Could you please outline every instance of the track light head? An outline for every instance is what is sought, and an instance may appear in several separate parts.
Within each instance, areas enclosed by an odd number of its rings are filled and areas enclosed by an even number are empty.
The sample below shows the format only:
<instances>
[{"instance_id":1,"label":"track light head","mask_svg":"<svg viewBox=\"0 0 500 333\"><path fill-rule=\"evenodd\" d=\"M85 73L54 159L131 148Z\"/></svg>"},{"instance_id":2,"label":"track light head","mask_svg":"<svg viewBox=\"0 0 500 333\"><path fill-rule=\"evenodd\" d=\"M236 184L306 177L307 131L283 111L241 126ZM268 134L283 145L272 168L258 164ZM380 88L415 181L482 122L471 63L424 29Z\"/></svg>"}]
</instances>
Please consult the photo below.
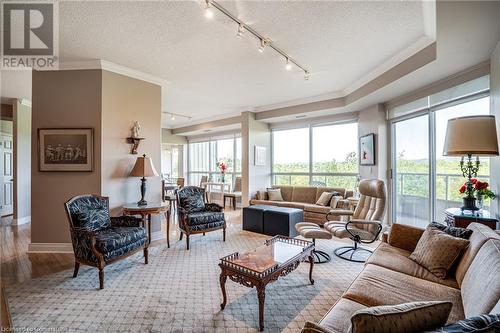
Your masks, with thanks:
<instances>
[{"instance_id":1,"label":"track light head","mask_svg":"<svg viewBox=\"0 0 500 333\"><path fill-rule=\"evenodd\" d=\"M266 46L266 45L263 39L260 40L260 45L258 49L259 52L262 53L263 53Z\"/></svg>"},{"instance_id":2,"label":"track light head","mask_svg":"<svg viewBox=\"0 0 500 333\"><path fill-rule=\"evenodd\" d=\"M309 70L308 72L307 69L304 73L304 78L305 80L309 80L310 76Z\"/></svg>"},{"instance_id":3,"label":"track light head","mask_svg":"<svg viewBox=\"0 0 500 333\"><path fill-rule=\"evenodd\" d=\"M286 63L285 68L288 72L289 71L292 69L292 65L289 59L290 58L286 58Z\"/></svg>"},{"instance_id":4,"label":"track light head","mask_svg":"<svg viewBox=\"0 0 500 333\"><path fill-rule=\"evenodd\" d=\"M204 16L208 19L209 19L213 18L214 14L211 7L211 2L208 0L206 0L206 4Z\"/></svg>"},{"instance_id":5,"label":"track light head","mask_svg":"<svg viewBox=\"0 0 500 333\"><path fill-rule=\"evenodd\" d=\"M245 30L244 26L241 22L238 27L237 36L239 38L243 37Z\"/></svg>"},{"instance_id":6,"label":"track light head","mask_svg":"<svg viewBox=\"0 0 500 333\"><path fill-rule=\"evenodd\" d=\"M175 116L173 113L170 118L171 118L172 121L175 120Z\"/></svg>"}]
</instances>

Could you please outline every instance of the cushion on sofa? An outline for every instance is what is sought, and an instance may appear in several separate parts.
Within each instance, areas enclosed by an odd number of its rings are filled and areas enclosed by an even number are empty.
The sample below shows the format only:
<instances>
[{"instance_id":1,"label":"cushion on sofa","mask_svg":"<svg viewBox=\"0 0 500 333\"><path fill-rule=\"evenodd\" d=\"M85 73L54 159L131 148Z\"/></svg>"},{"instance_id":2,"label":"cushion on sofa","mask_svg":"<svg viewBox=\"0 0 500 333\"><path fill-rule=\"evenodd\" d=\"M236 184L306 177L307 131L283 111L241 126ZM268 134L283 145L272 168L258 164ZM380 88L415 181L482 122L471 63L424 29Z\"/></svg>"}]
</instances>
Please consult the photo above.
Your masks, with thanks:
<instances>
[{"instance_id":1,"label":"cushion on sofa","mask_svg":"<svg viewBox=\"0 0 500 333\"><path fill-rule=\"evenodd\" d=\"M424 301L450 301L453 305L452 310L448 319L449 323L465 318L462 302L462 298L460 290L436 283L411 276L375 265L367 264L365 268L347 290L343 296L344 297L367 306L392 305L409 302Z\"/></svg>"},{"instance_id":2,"label":"cushion on sofa","mask_svg":"<svg viewBox=\"0 0 500 333\"><path fill-rule=\"evenodd\" d=\"M411 259L428 269L428 270L439 278L444 279L456 260L457 261L463 250L469 245L469 241L464 239L452 236L432 226L428 226L421 237L415 249L410 256Z\"/></svg>"},{"instance_id":3,"label":"cushion on sofa","mask_svg":"<svg viewBox=\"0 0 500 333\"><path fill-rule=\"evenodd\" d=\"M469 239L469 246L464 253L460 259L457 266L455 275L458 282L460 286L464 277L475 256L486 241L490 239L500 239L500 237L497 233L487 226L482 224L476 223L471 223L467 228L473 231L473 232Z\"/></svg>"},{"instance_id":4,"label":"cushion on sofa","mask_svg":"<svg viewBox=\"0 0 500 333\"><path fill-rule=\"evenodd\" d=\"M438 328L445 325L452 307L451 302L435 301L429 301L425 302L413 302L387 306L372 307L356 311L351 318L351 333L368 333L405 332L420 332L425 330Z\"/></svg>"},{"instance_id":5,"label":"cushion on sofa","mask_svg":"<svg viewBox=\"0 0 500 333\"><path fill-rule=\"evenodd\" d=\"M470 318L464 319L457 322L440 328L435 330L430 331L426 331L426 333L470 333L474 332L491 333L500 332L500 314L492 314L488 315L483 315L477 316Z\"/></svg>"},{"instance_id":6,"label":"cushion on sofa","mask_svg":"<svg viewBox=\"0 0 500 333\"><path fill-rule=\"evenodd\" d=\"M413 276L426 280L446 285L458 289L459 287L457 282L453 276L449 276L444 279L440 279L425 268L409 258L411 252L409 251L392 246L386 243L381 243L374 252L372 256L370 256L366 263L368 264L372 264L387 268L398 272Z\"/></svg>"},{"instance_id":7,"label":"cushion on sofa","mask_svg":"<svg viewBox=\"0 0 500 333\"><path fill-rule=\"evenodd\" d=\"M465 315L468 317L489 313L496 305L500 297L500 240L492 239L486 242L477 253L462 281L461 290L464 306Z\"/></svg>"},{"instance_id":8,"label":"cushion on sofa","mask_svg":"<svg viewBox=\"0 0 500 333\"><path fill-rule=\"evenodd\" d=\"M394 223L391 227L388 237L388 243L393 246L412 252L415 248L418 242L424 231L424 229L411 226L399 223Z\"/></svg>"},{"instance_id":9,"label":"cushion on sofa","mask_svg":"<svg viewBox=\"0 0 500 333\"><path fill-rule=\"evenodd\" d=\"M290 201L306 203L312 204L316 203L316 197L317 189L316 187L304 186L295 186L293 190L292 198Z\"/></svg>"},{"instance_id":10,"label":"cushion on sofa","mask_svg":"<svg viewBox=\"0 0 500 333\"><path fill-rule=\"evenodd\" d=\"M430 225L452 236L465 239L469 239L469 238L473 232L472 230L464 228L448 226L440 223L434 222L433 221Z\"/></svg>"},{"instance_id":11,"label":"cushion on sofa","mask_svg":"<svg viewBox=\"0 0 500 333\"><path fill-rule=\"evenodd\" d=\"M304 325L303 330L302 328L301 333L336 333L318 324L311 322L307 321Z\"/></svg>"},{"instance_id":12,"label":"cushion on sofa","mask_svg":"<svg viewBox=\"0 0 500 333\"><path fill-rule=\"evenodd\" d=\"M321 326L334 332L348 332L349 328L351 324L350 317L357 311L368 307L357 302L344 298L340 298L336 303L324 316L319 323Z\"/></svg>"},{"instance_id":13,"label":"cushion on sofa","mask_svg":"<svg viewBox=\"0 0 500 333\"><path fill-rule=\"evenodd\" d=\"M284 201L293 201L292 199L294 190L294 186L286 185L273 185L272 188L277 189L279 188L281 191L282 196Z\"/></svg>"},{"instance_id":14,"label":"cushion on sofa","mask_svg":"<svg viewBox=\"0 0 500 333\"><path fill-rule=\"evenodd\" d=\"M335 195L331 198L329 207L332 209L343 208L344 208L342 204L339 208L339 203L344 199L341 196Z\"/></svg>"},{"instance_id":15,"label":"cushion on sofa","mask_svg":"<svg viewBox=\"0 0 500 333\"><path fill-rule=\"evenodd\" d=\"M335 195L338 195L343 197L341 198L346 198L346 190L345 188L327 187L317 187L316 197L316 201L318 199L320 195L324 192L328 192L339 193Z\"/></svg>"},{"instance_id":16,"label":"cushion on sofa","mask_svg":"<svg viewBox=\"0 0 500 333\"><path fill-rule=\"evenodd\" d=\"M276 189L268 188L267 191L268 197L270 201L284 201L281 193L281 189Z\"/></svg>"},{"instance_id":17,"label":"cushion on sofa","mask_svg":"<svg viewBox=\"0 0 500 333\"><path fill-rule=\"evenodd\" d=\"M329 206L330 202L331 199L334 194L333 192L323 192L317 200L315 204L317 205L324 206Z\"/></svg>"},{"instance_id":18,"label":"cushion on sofa","mask_svg":"<svg viewBox=\"0 0 500 333\"><path fill-rule=\"evenodd\" d=\"M303 208L305 212L312 212L321 214L325 215L332 209L328 206L323 206L312 204L303 204Z\"/></svg>"}]
</instances>

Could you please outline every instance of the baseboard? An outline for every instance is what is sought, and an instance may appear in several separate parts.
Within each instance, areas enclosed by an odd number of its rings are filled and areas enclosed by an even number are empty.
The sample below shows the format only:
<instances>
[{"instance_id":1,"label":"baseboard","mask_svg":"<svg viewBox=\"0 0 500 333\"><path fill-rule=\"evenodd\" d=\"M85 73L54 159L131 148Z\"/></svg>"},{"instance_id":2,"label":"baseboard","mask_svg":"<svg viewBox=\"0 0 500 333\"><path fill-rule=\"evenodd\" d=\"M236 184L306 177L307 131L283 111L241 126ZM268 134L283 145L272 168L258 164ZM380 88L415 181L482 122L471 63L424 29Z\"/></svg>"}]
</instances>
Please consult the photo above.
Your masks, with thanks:
<instances>
[{"instance_id":1,"label":"baseboard","mask_svg":"<svg viewBox=\"0 0 500 333\"><path fill-rule=\"evenodd\" d=\"M73 253L73 248L71 243L30 243L28 247L28 253Z\"/></svg>"},{"instance_id":2,"label":"baseboard","mask_svg":"<svg viewBox=\"0 0 500 333\"><path fill-rule=\"evenodd\" d=\"M12 225L16 226L28 223L32 222L31 221L31 216L27 216L25 217L20 218L16 219L13 219L12 224Z\"/></svg>"}]
</instances>

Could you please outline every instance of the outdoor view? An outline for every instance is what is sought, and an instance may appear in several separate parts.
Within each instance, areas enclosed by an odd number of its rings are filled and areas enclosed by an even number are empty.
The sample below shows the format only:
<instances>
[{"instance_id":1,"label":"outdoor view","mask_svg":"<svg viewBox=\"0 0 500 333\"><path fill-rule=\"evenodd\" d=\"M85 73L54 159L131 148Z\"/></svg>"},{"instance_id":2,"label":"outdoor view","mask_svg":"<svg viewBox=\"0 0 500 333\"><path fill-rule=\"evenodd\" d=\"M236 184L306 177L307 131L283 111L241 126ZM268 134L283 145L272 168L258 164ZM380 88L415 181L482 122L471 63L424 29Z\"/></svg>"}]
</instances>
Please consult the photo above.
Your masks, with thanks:
<instances>
[{"instance_id":1,"label":"outdoor view","mask_svg":"<svg viewBox=\"0 0 500 333\"><path fill-rule=\"evenodd\" d=\"M312 185L342 187L349 189L355 189L358 170L358 144L357 123L344 124L301 128L288 130L278 130L273 132L273 178L274 184L286 184L304 186ZM310 154L310 146L312 146L312 154ZM311 143L309 137L313 138Z\"/></svg>"},{"instance_id":2,"label":"outdoor view","mask_svg":"<svg viewBox=\"0 0 500 333\"><path fill-rule=\"evenodd\" d=\"M429 156L429 115L425 115L394 123L396 166L396 218L398 222L421 226L427 224L432 217L430 206L430 178L431 174ZM434 201L435 211L435 220L443 221L445 210L450 207L461 207L463 195L458 191L466 180L461 173L459 165L460 157L444 157L443 152L447 123L451 118L473 115L489 114L489 98L487 97L435 111L435 176L435 197ZM490 171L489 158L480 158L481 165L477 178L483 181L490 182ZM481 135L472 133L464 133L464 135ZM484 206L490 205L488 199Z\"/></svg>"}]
</instances>

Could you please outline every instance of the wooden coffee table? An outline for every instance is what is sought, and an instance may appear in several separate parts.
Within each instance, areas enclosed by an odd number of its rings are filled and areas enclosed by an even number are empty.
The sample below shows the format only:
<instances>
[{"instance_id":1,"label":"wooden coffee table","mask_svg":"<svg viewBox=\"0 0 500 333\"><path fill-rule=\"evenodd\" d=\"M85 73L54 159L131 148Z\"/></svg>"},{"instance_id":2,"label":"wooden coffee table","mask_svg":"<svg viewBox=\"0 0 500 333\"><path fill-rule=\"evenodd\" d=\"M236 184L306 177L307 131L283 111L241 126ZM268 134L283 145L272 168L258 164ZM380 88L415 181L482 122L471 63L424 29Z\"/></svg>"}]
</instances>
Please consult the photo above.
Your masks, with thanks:
<instances>
[{"instance_id":1,"label":"wooden coffee table","mask_svg":"<svg viewBox=\"0 0 500 333\"><path fill-rule=\"evenodd\" d=\"M240 254L237 252L220 259L219 265L221 269L220 279L220 283L222 291L223 301L221 305L222 310L226 307L227 299L225 284L228 277L233 281L250 288L256 287L259 301L259 328L262 332L264 328L264 315L265 289L266 285L277 280L281 276L285 276L297 268L302 261L308 260L310 264L309 275L310 284L314 284L312 277L314 262L312 255L314 248L314 244L308 241L282 236L276 236L271 239L267 240L264 245L260 246L255 249Z\"/></svg>"}]
</instances>

